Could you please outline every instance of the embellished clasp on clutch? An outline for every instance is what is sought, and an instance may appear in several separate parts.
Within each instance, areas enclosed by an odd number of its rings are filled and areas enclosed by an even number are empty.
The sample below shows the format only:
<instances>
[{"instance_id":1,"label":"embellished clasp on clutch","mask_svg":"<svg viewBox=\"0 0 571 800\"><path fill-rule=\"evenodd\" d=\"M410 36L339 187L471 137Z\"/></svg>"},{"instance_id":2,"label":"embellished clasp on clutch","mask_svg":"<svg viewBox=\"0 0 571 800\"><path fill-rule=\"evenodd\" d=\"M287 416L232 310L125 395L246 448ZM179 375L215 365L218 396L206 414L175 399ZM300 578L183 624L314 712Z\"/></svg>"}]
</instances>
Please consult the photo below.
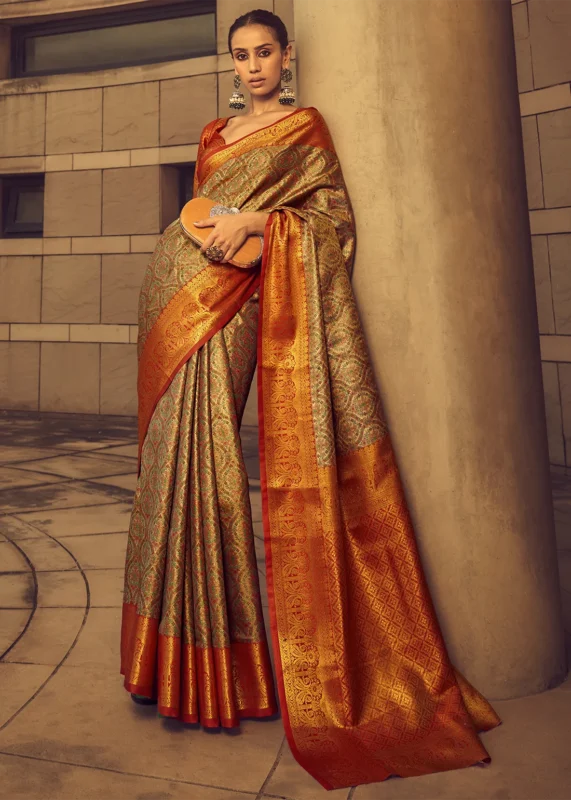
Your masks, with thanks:
<instances>
[{"instance_id":1,"label":"embellished clasp on clutch","mask_svg":"<svg viewBox=\"0 0 571 800\"><path fill-rule=\"evenodd\" d=\"M221 205L216 205L211 208L209 217L227 214L238 214L242 212L236 207L228 207ZM258 234L258 238L260 239L261 247L261 253L263 253L264 243L264 237ZM261 260L261 256L251 263L254 265Z\"/></svg>"},{"instance_id":2,"label":"embellished clasp on clutch","mask_svg":"<svg viewBox=\"0 0 571 800\"><path fill-rule=\"evenodd\" d=\"M199 228L194 225L196 221L210 217L228 214L236 214L241 213L239 208L225 206L203 197L198 197L187 202L180 213L179 222L184 233L197 244L202 245L211 233L211 229ZM257 234L249 234L243 244L228 263L241 268L250 268L259 264L262 258L264 246L264 237Z\"/></svg>"}]
</instances>

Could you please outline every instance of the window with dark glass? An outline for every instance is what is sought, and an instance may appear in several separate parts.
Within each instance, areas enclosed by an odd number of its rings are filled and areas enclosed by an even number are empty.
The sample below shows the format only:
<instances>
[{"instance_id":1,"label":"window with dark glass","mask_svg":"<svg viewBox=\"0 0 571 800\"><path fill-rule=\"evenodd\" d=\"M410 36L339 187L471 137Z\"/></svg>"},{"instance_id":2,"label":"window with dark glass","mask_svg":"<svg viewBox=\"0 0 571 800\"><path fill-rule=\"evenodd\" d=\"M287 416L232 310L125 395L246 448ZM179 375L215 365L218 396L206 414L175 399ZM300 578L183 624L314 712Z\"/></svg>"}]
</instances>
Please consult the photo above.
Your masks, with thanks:
<instances>
[{"instance_id":1,"label":"window with dark glass","mask_svg":"<svg viewBox=\"0 0 571 800\"><path fill-rule=\"evenodd\" d=\"M12 72L14 77L88 71L132 65L183 59L216 53L215 0L193 0L173 6L159 6L148 9L116 12L40 24L16 26L13 30L12 50L13 54Z\"/></svg>"},{"instance_id":2,"label":"window with dark glass","mask_svg":"<svg viewBox=\"0 0 571 800\"><path fill-rule=\"evenodd\" d=\"M44 189L44 175L27 176L9 176L0 178L0 190L2 210L2 223L1 236L6 237L41 237L43 233Z\"/></svg>"}]
</instances>

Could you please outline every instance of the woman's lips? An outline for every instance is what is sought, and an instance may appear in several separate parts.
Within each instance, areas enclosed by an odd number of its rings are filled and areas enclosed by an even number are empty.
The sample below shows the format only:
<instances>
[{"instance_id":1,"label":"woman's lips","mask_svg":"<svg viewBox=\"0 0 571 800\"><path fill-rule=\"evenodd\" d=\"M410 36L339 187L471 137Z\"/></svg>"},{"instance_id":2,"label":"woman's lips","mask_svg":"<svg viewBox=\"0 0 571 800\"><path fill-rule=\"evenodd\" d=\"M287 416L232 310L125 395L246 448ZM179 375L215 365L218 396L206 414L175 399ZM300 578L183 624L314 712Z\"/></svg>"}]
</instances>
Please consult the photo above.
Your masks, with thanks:
<instances>
[{"instance_id":1,"label":"woman's lips","mask_svg":"<svg viewBox=\"0 0 571 800\"><path fill-rule=\"evenodd\" d=\"M257 79L253 79L249 81L249 84L253 86L261 85L265 80L264 78L261 78Z\"/></svg>"}]
</instances>

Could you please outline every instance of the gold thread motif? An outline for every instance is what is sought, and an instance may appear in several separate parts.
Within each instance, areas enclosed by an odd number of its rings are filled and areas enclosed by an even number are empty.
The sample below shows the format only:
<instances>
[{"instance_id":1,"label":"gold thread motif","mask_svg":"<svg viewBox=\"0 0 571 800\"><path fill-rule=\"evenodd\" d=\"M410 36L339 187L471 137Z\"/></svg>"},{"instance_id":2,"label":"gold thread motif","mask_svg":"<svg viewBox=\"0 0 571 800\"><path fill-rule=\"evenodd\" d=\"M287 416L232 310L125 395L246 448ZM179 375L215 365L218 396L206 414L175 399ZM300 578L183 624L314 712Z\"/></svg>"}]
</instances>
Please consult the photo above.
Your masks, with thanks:
<instances>
[{"instance_id":1,"label":"gold thread motif","mask_svg":"<svg viewBox=\"0 0 571 800\"><path fill-rule=\"evenodd\" d=\"M195 191L227 206L271 212L261 293L262 318L258 329L264 512L268 578L277 672L285 727L294 756L326 789L382 780L390 774L417 775L464 766L488 758L476 732L494 727L499 721L490 705L450 664L422 571L409 515L349 281L354 249L354 223L341 171L324 121L314 109L305 109L228 147L218 135L226 120L214 120L201 135ZM148 420L127 550L122 656L127 689L147 694L157 692L163 713L210 726L236 724L241 715L265 716L275 708L257 577L247 480L239 444L239 426L254 366L258 310L257 275L210 265L170 226L154 253L141 293L141 393Z\"/></svg>"},{"instance_id":2,"label":"gold thread motif","mask_svg":"<svg viewBox=\"0 0 571 800\"><path fill-rule=\"evenodd\" d=\"M256 273L222 267L210 266L200 272L173 297L148 334L139 359L138 389L139 401L139 437L141 447L152 414L158 399L183 361L201 344L235 314L257 287L259 279Z\"/></svg>"},{"instance_id":3,"label":"gold thread motif","mask_svg":"<svg viewBox=\"0 0 571 800\"><path fill-rule=\"evenodd\" d=\"M269 563L268 579L275 599L275 618L290 742L302 765L327 788L386 779L389 774L412 775L444 769L451 761L461 767L488 758L473 728L486 729L499 721L488 703L476 692L478 714L471 718L445 648L426 587L389 436L374 397L366 413L366 422L376 434L372 443L346 451L352 409L336 400L336 393L357 398L362 384L370 397L375 387L363 380L363 369L352 365L366 364L364 341L355 327L353 338L345 340L349 368L331 372L331 404L334 411L336 443L335 463L325 467L318 465L315 419L312 413L308 302L309 250L303 246L303 223L298 215L286 211L274 216L270 233L271 256L263 282L262 359L260 366L263 403ZM338 317L324 302L324 326L331 339ZM336 297L346 303L352 303L338 283ZM337 273L348 277L339 260Z\"/></svg>"}]
</instances>

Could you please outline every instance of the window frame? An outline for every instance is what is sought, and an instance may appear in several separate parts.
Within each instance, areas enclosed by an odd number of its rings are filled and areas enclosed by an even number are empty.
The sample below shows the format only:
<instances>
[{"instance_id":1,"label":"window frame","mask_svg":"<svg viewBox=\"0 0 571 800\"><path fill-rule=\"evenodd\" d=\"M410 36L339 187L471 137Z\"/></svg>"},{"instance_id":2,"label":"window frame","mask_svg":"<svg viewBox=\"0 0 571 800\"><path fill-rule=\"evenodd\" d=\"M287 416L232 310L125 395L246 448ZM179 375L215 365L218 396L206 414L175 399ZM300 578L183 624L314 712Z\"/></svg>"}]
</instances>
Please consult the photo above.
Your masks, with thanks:
<instances>
[{"instance_id":1,"label":"window frame","mask_svg":"<svg viewBox=\"0 0 571 800\"><path fill-rule=\"evenodd\" d=\"M25 70L25 60L26 40L30 38L100 29L110 27L114 28L144 22L150 22L176 18L184 18L209 14L214 14L215 35L212 52L204 53L197 57L205 57L217 54L216 31L216 0L188 0L173 5L155 6L148 8L76 15L68 19L38 23L17 25L12 28L11 37L11 78L25 78L37 76L95 72L156 63L166 63L170 59L160 58L116 62L91 68L69 68L58 70Z\"/></svg>"},{"instance_id":2,"label":"window frame","mask_svg":"<svg viewBox=\"0 0 571 800\"><path fill-rule=\"evenodd\" d=\"M35 223L16 223L14 219L17 208L17 192L9 192L12 188L20 189L33 188L42 190L45 203L45 173L31 174L5 175L0 176L1 216L0 238L43 238L44 219L39 229Z\"/></svg>"}]
</instances>

